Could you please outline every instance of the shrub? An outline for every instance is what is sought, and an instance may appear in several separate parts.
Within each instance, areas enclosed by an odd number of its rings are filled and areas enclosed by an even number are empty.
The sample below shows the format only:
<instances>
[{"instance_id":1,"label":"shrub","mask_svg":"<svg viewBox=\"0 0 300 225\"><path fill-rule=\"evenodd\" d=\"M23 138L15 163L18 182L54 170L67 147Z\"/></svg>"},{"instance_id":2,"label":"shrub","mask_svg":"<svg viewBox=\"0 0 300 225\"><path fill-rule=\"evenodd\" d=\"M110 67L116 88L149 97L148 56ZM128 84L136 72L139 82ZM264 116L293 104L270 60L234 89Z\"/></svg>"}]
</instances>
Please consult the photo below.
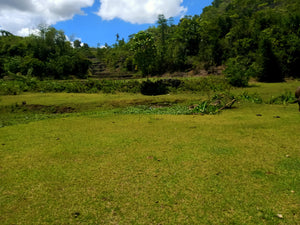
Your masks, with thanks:
<instances>
[{"instance_id":1,"label":"shrub","mask_svg":"<svg viewBox=\"0 0 300 225\"><path fill-rule=\"evenodd\" d=\"M6 72L15 73L15 74L19 72L21 72L21 68L20 68L22 64L22 57L18 56L14 56L16 57L11 57L7 59L5 64L4 65L4 69Z\"/></svg>"},{"instance_id":2,"label":"shrub","mask_svg":"<svg viewBox=\"0 0 300 225\"><path fill-rule=\"evenodd\" d=\"M192 112L194 113L211 114L216 114L218 111L218 106L216 105L212 105L210 101L206 100L208 101L204 101L200 103L200 104L196 106Z\"/></svg>"},{"instance_id":3,"label":"shrub","mask_svg":"<svg viewBox=\"0 0 300 225\"><path fill-rule=\"evenodd\" d=\"M181 80L177 79L166 79L162 81L168 86L174 88L178 88L183 82Z\"/></svg>"},{"instance_id":4,"label":"shrub","mask_svg":"<svg viewBox=\"0 0 300 225\"><path fill-rule=\"evenodd\" d=\"M280 95L276 97L272 97L268 102L267 100L267 103L272 104L286 104L295 102L296 98L294 96L291 92L286 91L285 93Z\"/></svg>"},{"instance_id":5,"label":"shrub","mask_svg":"<svg viewBox=\"0 0 300 225\"><path fill-rule=\"evenodd\" d=\"M162 81L164 80L158 80L154 82L150 81L152 80L146 80L148 81L143 81L141 85L141 93L144 95L160 95L167 94L169 90L167 84Z\"/></svg>"},{"instance_id":6,"label":"shrub","mask_svg":"<svg viewBox=\"0 0 300 225\"><path fill-rule=\"evenodd\" d=\"M247 92L243 92L243 93L237 96L237 100L247 101L250 102L259 104L263 103L263 101L261 97L256 93L252 94L250 94Z\"/></svg>"},{"instance_id":7,"label":"shrub","mask_svg":"<svg viewBox=\"0 0 300 225\"><path fill-rule=\"evenodd\" d=\"M219 94L215 94L211 99L203 101L192 110L192 113L210 114L214 114L218 113L222 109L230 107L234 102L235 97L229 93L223 93Z\"/></svg>"},{"instance_id":8,"label":"shrub","mask_svg":"<svg viewBox=\"0 0 300 225\"><path fill-rule=\"evenodd\" d=\"M121 86L119 90L120 91L122 92L137 93L141 92L141 83L137 81L131 80L126 80L128 81L123 81Z\"/></svg>"},{"instance_id":9,"label":"shrub","mask_svg":"<svg viewBox=\"0 0 300 225\"><path fill-rule=\"evenodd\" d=\"M232 86L239 87L244 87L248 86L248 84L250 77L250 72L248 68L248 64L246 59L243 59L239 57L235 58L233 58L229 59L227 63L227 67L224 71L225 76L228 80L228 81Z\"/></svg>"}]
</instances>

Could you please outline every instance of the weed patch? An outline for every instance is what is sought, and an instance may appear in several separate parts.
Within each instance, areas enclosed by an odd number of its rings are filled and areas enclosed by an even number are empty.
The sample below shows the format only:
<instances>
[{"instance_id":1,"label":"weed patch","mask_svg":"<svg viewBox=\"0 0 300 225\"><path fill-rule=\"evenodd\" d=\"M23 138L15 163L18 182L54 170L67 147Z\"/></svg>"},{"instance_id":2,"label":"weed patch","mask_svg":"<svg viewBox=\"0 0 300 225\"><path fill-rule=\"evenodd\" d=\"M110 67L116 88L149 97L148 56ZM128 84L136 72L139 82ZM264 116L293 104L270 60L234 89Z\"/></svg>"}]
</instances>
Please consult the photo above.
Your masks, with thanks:
<instances>
[{"instance_id":1,"label":"weed patch","mask_svg":"<svg viewBox=\"0 0 300 225\"><path fill-rule=\"evenodd\" d=\"M206 114L216 114L220 112L222 110L226 108L231 108L235 100L234 96L228 93L223 93L219 94L215 94L211 99L203 101L203 102L198 105L197 105L190 109L192 110L191 113L194 114L199 114L197 113Z\"/></svg>"},{"instance_id":2,"label":"weed patch","mask_svg":"<svg viewBox=\"0 0 300 225\"><path fill-rule=\"evenodd\" d=\"M258 93L249 94L248 92L244 92L240 94L235 98L240 101L244 101L254 103L259 104L263 103L263 99L261 97Z\"/></svg>"},{"instance_id":3,"label":"weed patch","mask_svg":"<svg viewBox=\"0 0 300 225\"><path fill-rule=\"evenodd\" d=\"M289 91L287 91L283 94L278 95L280 96L272 96L271 99L266 102L266 103L271 104L285 104L294 103L294 102L296 99L294 95L291 95L293 94Z\"/></svg>"}]
</instances>

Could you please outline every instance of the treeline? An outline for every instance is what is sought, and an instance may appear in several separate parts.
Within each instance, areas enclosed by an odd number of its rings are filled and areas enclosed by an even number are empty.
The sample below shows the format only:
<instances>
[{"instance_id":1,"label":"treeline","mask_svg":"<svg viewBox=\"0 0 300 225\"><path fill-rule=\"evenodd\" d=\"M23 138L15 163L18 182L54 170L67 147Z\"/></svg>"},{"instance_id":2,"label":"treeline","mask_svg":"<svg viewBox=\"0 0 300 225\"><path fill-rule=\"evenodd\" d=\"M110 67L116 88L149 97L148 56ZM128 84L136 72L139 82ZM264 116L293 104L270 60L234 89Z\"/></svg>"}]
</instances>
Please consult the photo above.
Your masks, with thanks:
<instances>
[{"instance_id":1,"label":"treeline","mask_svg":"<svg viewBox=\"0 0 300 225\"><path fill-rule=\"evenodd\" d=\"M40 29L40 34L24 38L16 37L8 35L0 37L0 74L17 73L26 74L42 78L51 77L60 79L72 75L79 78L86 78L90 64L88 58L97 57L104 70L111 72L139 74L144 76L185 71L192 71L196 74L203 70L211 71L218 66L224 66L224 73L231 84L237 86L246 86L250 77L254 77L263 82L280 82L286 77L300 77L299 67L300 63L300 0L214 0L211 6L206 7L201 15L187 16L181 19L176 26L172 18L166 19L163 15L159 16L156 26L150 27L146 30L130 36L127 42L117 34L116 43L110 46L90 48L86 45L82 46L79 41L75 41L73 47L66 39L63 31L58 31L51 27Z\"/></svg>"},{"instance_id":2,"label":"treeline","mask_svg":"<svg viewBox=\"0 0 300 225\"><path fill-rule=\"evenodd\" d=\"M157 25L133 35L127 43L123 40L119 40L118 35L116 44L111 47L98 48L98 57L104 61L108 67L126 71L138 71L145 75L162 74L167 72L184 71L192 70L196 73L203 69L207 70L224 64L226 68L224 72L232 85L243 86L247 84L250 77L256 77L259 81L270 82L282 81L286 77L300 77L298 66L300 62L300 2L296 0L214 0L211 6L206 7L201 15L187 16L181 19L178 25L174 25L172 18L167 19L161 14L158 19Z\"/></svg>"},{"instance_id":3,"label":"treeline","mask_svg":"<svg viewBox=\"0 0 300 225\"><path fill-rule=\"evenodd\" d=\"M7 75L19 74L37 77L41 79L49 78L60 79L64 79L72 75L79 78L86 78L87 72L91 63L86 56L88 51L90 51L87 45L80 48L73 47L70 42L66 40L66 37L63 31L59 31L52 27L44 26L39 26L39 35L31 35L25 38L14 36L8 32L2 31L2 36L0 36L0 78Z\"/></svg>"}]
</instances>

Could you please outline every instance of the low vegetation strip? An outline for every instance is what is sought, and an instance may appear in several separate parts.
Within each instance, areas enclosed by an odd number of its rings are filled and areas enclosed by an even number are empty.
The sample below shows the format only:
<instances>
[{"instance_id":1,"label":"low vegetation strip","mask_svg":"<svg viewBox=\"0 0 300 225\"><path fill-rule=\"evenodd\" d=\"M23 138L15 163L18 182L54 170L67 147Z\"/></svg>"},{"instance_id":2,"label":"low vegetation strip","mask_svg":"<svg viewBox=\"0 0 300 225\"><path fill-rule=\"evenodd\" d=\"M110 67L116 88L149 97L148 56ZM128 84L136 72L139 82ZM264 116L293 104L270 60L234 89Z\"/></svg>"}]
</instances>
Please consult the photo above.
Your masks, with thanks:
<instances>
[{"instance_id":1,"label":"low vegetation strip","mask_svg":"<svg viewBox=\"0 0 300 225\"><path fill-rule=\"evenodd\" d=\"M0 80L0 95L17 95L26 92L41 92L45 93L49 92L84 93L114 93L118 92L131 93L141 93L147 95L157 95L166 94L170 92L194 92L217 91L223 91L230 88L230 86L226 81L224 76L216 76L174 79L175 78L163 79L153 78L149 79L115 80L110 79L94 80L93 79L87 80L49 80L41 81L35 78L20 75L16 75L14 80Z\"/></svg>"}]
</instances>

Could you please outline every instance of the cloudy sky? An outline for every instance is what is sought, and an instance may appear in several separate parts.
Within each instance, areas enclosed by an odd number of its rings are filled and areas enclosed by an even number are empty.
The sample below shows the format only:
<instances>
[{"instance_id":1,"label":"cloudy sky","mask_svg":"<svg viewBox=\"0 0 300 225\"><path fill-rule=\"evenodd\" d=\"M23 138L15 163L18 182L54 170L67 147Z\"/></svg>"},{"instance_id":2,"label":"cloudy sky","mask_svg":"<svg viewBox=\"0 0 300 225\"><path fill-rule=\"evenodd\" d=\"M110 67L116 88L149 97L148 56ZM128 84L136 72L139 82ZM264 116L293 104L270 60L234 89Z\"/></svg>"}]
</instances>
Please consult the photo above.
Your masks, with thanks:
<instances>
[{"instance_id":1,"label":"cloudy sky","mask_svg":"<svg viewBox=\"0 0 300 225\"><path fill-rule=\"evenodd\" d=\"M164 14L166 18L174 17L176 23L183 15L190 15L201 14L202 8L211 4L213 0L0 0L0 28L11 32L16 35L26 36L30 33L34 33L40 23L54 26L55 28L64 30L67 36L79 39L83 42L95 47L99 44L103 45L106 43L110 45L115 42L117 32L121 38L127 40L129 35L148 28L150 26L154 25L159 14Z\"/></svg>"}]
</instances>

